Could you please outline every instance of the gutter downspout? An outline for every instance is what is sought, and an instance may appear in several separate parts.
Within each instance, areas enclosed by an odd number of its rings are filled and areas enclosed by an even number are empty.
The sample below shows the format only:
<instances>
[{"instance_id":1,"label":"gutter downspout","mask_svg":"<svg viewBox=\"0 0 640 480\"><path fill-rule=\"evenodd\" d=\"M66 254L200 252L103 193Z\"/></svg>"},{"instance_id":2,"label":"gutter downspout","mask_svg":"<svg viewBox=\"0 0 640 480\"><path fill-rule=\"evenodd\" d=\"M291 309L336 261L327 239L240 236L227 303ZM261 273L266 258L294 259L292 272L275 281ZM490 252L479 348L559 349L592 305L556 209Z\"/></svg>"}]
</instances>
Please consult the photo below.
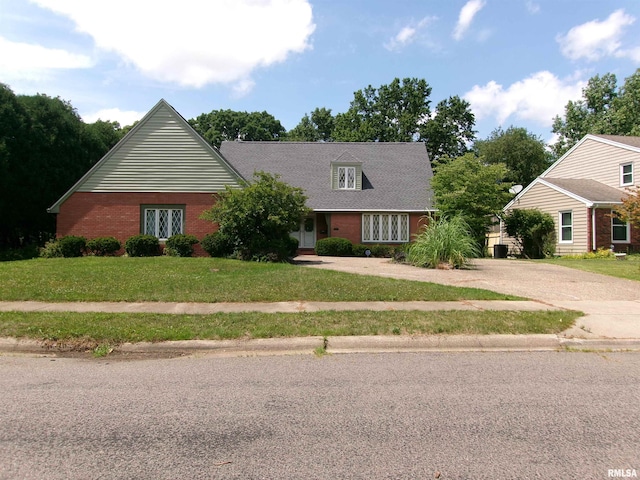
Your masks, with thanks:
<instances>
[{"instance_id":1,"label":"gutter downspout","mask_svg":"<svg viewBox=\"0 0 640 480\"><path fill-rule=\"evenodd\" d=\"M591 222L592 236L592 246L591 250L593 251L597 250L596 241L596 213L595 215L596 210L595 205L594 205L591 210L592 216Z\"/></svg>"}]
</instances>

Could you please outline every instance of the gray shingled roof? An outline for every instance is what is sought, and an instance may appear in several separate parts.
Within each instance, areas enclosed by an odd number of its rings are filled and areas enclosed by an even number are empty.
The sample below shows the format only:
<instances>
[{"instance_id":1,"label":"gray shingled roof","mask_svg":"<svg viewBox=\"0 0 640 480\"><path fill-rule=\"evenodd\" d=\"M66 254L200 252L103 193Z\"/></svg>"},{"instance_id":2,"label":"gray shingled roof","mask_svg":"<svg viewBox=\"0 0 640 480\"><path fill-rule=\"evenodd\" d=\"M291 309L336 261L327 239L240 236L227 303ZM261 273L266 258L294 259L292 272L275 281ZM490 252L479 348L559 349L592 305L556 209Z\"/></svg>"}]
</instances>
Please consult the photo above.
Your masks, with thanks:
<instances>
[{"instance_id":1,"label":"gray shingled roof","mask_svg":"<svg viewBox=\"0 0 640 480\"><path fill-rule=\"evenodd\" d=\"M543 177L543 180L572 193L589 201L595 203L619 203L625 194L624 192L620 190L590 179L576 179L554 178Z\"/></svg>"},{"instance_id":2,"label":"gray shingled roof","mask_svg":"<svg viewBox=\"0 0 640 480\"><path fill-rule=\"evenodd\" d=\"M640 148L640 137L636 136L609 135L599 134L594 134L594 136L633 147Z\"/></svg>"},{"instance_id":3,"label":"gray shingled roof","mask_svg":"<svg viewBox=\"0 0 640 480\"><path fill-rule=\"evenodd\" d=\"M303 188L308 198L307 205L316 211L339 210L353 211L376 210L424 211L433 209L432 192L430 186L432 171L424 143L407 143L277 142L259 142L237 141L222 143L220 151L230 164L246 179L252 179L254 171L263 171L280 175L282 180L291 185ZM331 162L354 161L362 162L363 189L359 191L331 190Z\"/></svg>"}]
</instances>

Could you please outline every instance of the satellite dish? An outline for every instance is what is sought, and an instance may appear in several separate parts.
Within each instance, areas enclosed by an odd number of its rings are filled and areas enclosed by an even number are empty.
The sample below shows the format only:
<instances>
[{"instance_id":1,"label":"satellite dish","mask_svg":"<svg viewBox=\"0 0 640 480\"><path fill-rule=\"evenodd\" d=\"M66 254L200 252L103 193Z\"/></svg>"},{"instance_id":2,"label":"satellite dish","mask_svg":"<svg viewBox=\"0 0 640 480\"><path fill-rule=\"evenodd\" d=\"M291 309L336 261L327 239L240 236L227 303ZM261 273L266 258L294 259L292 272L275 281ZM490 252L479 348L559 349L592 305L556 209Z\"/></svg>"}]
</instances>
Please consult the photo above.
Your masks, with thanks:
<instances>
[{"instance_id":1,"label":"satellite dish","mask_svg":"<svg viewBox=\"0 0 640 480\"><path fill-rule=\"evenodd\" d=\"M523 190L523 186L521 185L513 185L509 190L510 193L516 195L522 191Z\"/></svg>"}]
</instances>

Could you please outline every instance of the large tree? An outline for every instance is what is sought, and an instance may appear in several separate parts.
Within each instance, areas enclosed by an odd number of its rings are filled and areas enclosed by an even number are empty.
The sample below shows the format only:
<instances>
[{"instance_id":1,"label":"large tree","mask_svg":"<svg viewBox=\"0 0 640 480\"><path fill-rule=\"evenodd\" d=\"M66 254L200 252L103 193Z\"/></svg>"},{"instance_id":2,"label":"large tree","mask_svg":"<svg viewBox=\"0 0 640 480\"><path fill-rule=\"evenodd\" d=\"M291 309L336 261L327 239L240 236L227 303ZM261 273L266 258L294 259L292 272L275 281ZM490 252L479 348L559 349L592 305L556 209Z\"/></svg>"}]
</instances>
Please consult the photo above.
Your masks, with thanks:
<instances>
[{"instance_id":1,"label":"large tree","mask_svg":"<svg viewBox=\"0 0 640 480\"><path fill-rule=\"evenodd\" d=\"M500 163L506 165L507 173L505 181L526 186L549 167L554 157L546 150L546 146L543 140L524 128L511 126L506 131L499 128L495 129L487 139L475 142L474 147L479 155L483 157L487 163L492 164Z\"/></svg>"},{"instance_id":2,"label":"large tree","mask_svg":"<svg viewBox=\"0 0 640 480\"><path fill-rule=\"evenodd\" d=\"M229 110L214 110L209 113L204 113L195 118L189 120L189 124L209 142L217 147L221 145L222 141L233 141L238 139L250 141L277 141L282 139L286 131L280 121L267 112L241 112Z\"/></svg>"},{"instance_id":3,"label":"large tree","mask_svg":"<svg viewBox=\"0 0 640 480\"><path fill-rule=\"evenodd\" d=\"M363 90L356 91L348 111L342 114L338 114L335 119L334 140L339 141L369 141L392 142L408 142L417 140L419 136L419 124L430 115L430 100L431 88L424 79L406 78L402 80L396 78L389 84L375 88L370 85Z\"/></svg>"},{"instance_id":4,"label":"large tree","mask_svg":"<svg viewBox=\"0 0 640 480\"><path fill-rule=\"evenodd\" d=\"M331 109L328 109L324 108L316 108L310 115L305 114L298 125L288 132L286 138L290 141L307 141L312 142L321 141L328 142L333 140L333 134L335 126L335 119L331 112Z\"/></svg>"},{"instance_id":5,"label":"large tree","mask_svg":"<svg viewBox=\"0 0 640 480\"><path fill-rule=\"evenodd\" d=\"M0 247L13 247L25 244L42 242L55 232L54 216L45 211L119 140L119 126L103 122L89 125L84 124L71 104L59 98L52 98L45 95L17 96L5 85L1 85L0 91L0 207L3 216L0 225Z\"/></svg>"},{"instance_id":6,"label":"large tree","mask_svg":"<svg viewBox=\"0 0 640 480\"><path fill-rule=\"evenodd\" d=\"M485 244L485 236L489 228L494 222L494 218L512 197L508 190L512 184L503 182L507 172L505 164L497 164L489 165L481 158L476 157L473 153L468 153L455 159L446 159L441 163L437 165L436 172L431 181L431 185L435 196L435 205L441 215L449 218L460 214L469 226L476 241L482 249Z\"/></svg>"},{"instance_id":7,"label":"large tree","mask_svg":"<svg viewBox=\"0 0 640 480\"><path fill-rule=\"evenodd\" d=\"M475 140L475 117L468 102L457 96L453 96L438 103L434 115L419 126L420 140L425 142L430 157L433 163L443 157L455 158L463 155L469 151L469 143Z\"/></svg>"},{"instance_id":8,"label":"large tree","mask_svg":"<svg viewBox=\"0 0 640 480\"><path fill-rule=\"evenodd\" d=\"M591 78L582 92L582 99L575 101L569 101L565 107L564 116L555 116L552 129L558 136L558 140L553 148L557 156L561 156L580 140L584 135L590 134L640 135L640 68L635 73L626 79L624 85L618 90L616 74L608 73L602 76L597 75Z\"/></svg>"}]
</instances>

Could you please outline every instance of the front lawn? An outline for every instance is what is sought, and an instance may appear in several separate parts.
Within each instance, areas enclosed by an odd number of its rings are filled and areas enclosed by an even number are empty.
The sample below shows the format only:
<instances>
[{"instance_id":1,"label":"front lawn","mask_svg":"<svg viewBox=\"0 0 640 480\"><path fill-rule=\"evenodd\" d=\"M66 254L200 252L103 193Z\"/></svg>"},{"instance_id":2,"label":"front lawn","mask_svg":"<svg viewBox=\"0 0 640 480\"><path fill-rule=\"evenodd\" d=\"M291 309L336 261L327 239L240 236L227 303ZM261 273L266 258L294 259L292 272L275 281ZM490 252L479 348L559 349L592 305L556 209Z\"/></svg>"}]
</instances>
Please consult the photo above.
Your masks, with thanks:
<instances>
[{"instance_id":1,"label":"front lawn","mask_svg":"<svg viewBox=\"0 0 640 480\"><path fill-rule=\"evenodd\" d=\"M602 274L630 280L640 281L640 255L628 255L625 260L618 260L614 258L596 258L586 259L566 258L562 257L544 260L545 262L577 269L594 273Z\"/></svg>"},{"instance_id":2,"label":"front lawn","mask_svg":"<svg viewBox=\"0 0 640 480\"><path fill-rule=\"evenodd\" d=\"M459 288L430 283L351 274L286 264L253 263L227 259L162 257L140 258L118 257L38 258L38 259L0 263L0 300L11 301L27 300L61 302L73 301L182 302L267 302L290 301L400 301L512 300L516 297L473 288Z\"/></svg>"}]
</instances>

